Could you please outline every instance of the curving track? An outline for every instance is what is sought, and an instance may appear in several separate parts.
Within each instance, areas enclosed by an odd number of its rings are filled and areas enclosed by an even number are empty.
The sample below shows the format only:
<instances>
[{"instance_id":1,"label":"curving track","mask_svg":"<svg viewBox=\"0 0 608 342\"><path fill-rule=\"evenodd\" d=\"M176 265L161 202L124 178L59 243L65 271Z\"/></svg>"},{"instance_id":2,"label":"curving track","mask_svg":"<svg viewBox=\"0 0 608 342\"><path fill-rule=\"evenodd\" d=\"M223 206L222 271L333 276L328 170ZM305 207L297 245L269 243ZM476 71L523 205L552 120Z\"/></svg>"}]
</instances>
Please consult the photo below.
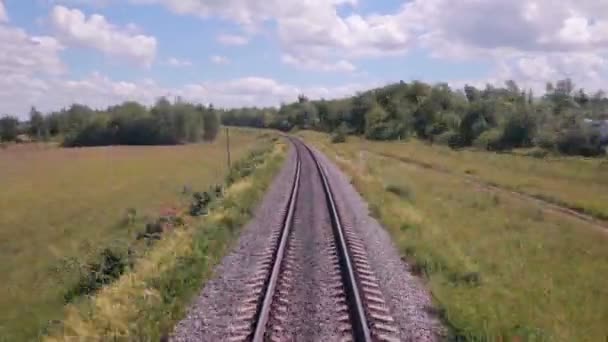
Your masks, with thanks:
<instances>
[{"instance_id":1,"label":"curving track","mask_svg":"<svg viewBox=\"0 0 608 342\"><path fill-rule=\"evenodd\" d=\"M321 341L398 341L399 331L388 309L374 273L368 261L364 245L351 226L343 225L325 168L310 148L297 138L289 138L296 150L297 160L289 197L280 212L283 218L283 224L272 232L270 242L261 257L256 270L247 282L247 294L237 310L236 322L231 326L230 341Z\"/></svg>"}]
</instances>

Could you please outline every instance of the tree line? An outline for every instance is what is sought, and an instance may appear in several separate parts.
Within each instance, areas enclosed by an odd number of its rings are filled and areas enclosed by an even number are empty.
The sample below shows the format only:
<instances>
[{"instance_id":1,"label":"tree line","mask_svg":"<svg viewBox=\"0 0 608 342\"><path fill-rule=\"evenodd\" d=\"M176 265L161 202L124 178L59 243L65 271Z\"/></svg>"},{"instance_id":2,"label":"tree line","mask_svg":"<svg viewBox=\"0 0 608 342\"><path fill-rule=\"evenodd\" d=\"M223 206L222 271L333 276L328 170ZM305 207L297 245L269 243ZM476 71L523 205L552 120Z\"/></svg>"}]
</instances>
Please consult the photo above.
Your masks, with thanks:
<instances>
[{"instance_id":1,"label":"tree line","mask_svg":"<svg viewBox=\"0 0 608 342\"><path fill-rule=\"evenodd\" d=\"M570 155L594 156L604 154L608 139L608 99L602 90L588 95L584 89L576 89L570 78L547 84L544 96L535 97L531 90L522 89L513 81L507 81L503 87L488 85L481 89L468 85L461 89L453 89L443 83L433 85L416 81L409 83L402 82L363 92L351 97L334 100L311 101L302 95L296 102L282 105L278 108L242 108L225 111L221 114L222 124L229 125L275 128L286 131L296 128L313 129L332 133L336 138L349 134L359 135L371 140L394 140L415 137L432 143L443 144L456 148L471 146L493 151L500 151L523 147L536 147Z\"/></svg>"},{"instance_id":2,"label":"tree line","mask_svg":"<svg viewBox=\"0 0 608 342\"><path fill-rule=\"evenodd\" d=\"M173 103L162 97L150 108L132 101L109 107L103 110L94 110L84 105L74 104L67 108L44 115L34 108L31 109L29 121L21 122L15 117L7 116L0 118L0 140L5 141L17 141L21 135L36 140L60 139L65 146L142 145L171 145L204 140L209 141L214 140L220 129L220 120L217 111L211 106L196 105L178 99Z\"/></svg>"}]
</instances>

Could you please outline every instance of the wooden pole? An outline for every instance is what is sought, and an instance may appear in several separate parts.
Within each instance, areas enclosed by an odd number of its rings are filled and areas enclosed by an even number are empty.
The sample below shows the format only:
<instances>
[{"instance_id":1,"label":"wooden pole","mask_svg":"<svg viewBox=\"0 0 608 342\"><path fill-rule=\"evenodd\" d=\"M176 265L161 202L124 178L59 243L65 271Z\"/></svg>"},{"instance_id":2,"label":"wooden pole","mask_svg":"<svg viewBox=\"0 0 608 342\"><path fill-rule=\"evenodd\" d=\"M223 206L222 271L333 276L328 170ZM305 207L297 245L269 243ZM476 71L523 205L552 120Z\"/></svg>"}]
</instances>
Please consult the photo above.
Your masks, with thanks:
<instances>
[{"instance_id":1,"label":"wooden pole","mask_svg":"<svg viewBox=\"0 0 608 342\"><path fill-rule=\"evenodd\" d=\"M232 168L231 167L231 161L230 146L230 142L229 129L227 126L225 130L226 132L226 139L227 157L228 169Z\"/></svg>"}]
</instances>

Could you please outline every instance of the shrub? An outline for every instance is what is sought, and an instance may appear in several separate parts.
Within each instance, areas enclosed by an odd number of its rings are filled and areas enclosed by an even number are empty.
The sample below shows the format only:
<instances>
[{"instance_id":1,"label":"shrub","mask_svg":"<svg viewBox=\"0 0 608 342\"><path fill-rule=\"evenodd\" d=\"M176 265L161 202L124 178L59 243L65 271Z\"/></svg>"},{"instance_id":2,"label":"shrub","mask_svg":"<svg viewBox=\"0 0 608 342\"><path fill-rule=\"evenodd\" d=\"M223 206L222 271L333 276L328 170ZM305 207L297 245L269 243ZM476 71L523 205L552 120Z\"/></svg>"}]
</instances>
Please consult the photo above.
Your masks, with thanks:
<instances>
[{"instance_id":1,"label":"shrub","mask_svg":"<svg viewBox=\"0 0 608 342\"><path fill-rule=\"evenodd\" d=\"M434 137L434 142L439 144L448 146L452 148L457 148L462 147L464 146L464 142L461 136L458 132L452 131L446 131Z\"/></svg>"},{"instance_id":2,"label":"shrub","mask_svg":"<svg viewBox=\"0 0 608 342\"><path fill-rule=\"evenodd\" d=\"M533 117L526 113L515 113L509 118L504 126L501 136L501 144L503 148L526 147L531 146L536 130L536 123Z\"/></svg>"},{"instance_id":3,"label":"shrub","mask_svg":"<svg viewBox=\"0 0 608 342\"><path fill-rule=\"evenodd\" d=\"M408 187L403 185L399 185L392 184L385 186L385 190L396 195L397 196L405 200L409 201L413 201L413 194L412 190Z\"/></svg>"},{"instance_id":4,"label":"shrub","mask_svg":"<svg viewBox=\"0 0 608 342\"><path fill-rule=\"evenodd\" d=\"M536 147L527 152L525 155L530 157L542 159L546 157L549 153L549 151L545 149Z\"/></svg>"},{"instance_id":5,"label":"shrub","mask_svg":"<svg viewBox=\"0 0 608 342\"><path fill-rule=\"evenodd\" d=\"M548 131L540 131L534 140L534 144L544 149L554 149L556 146L557 141L557 137L555 133Z\"/></svg>"},{"instance_id":6,"label":"shrub","mask_svg":"<svg viewBox=\"0 0 608 342\"><path fill-rule=\"evenodd\" d=\"M208 192L195 192L190 206L190 212L189 212L191 216L197 216L206 215L208 211L208 207L212 200L212 195Z\"/></svg>"},{"instance_id":7,"label":"shrub","mask_svg":"<svg viewBox=\"0 0 608 342\"><path fill-rule=\"evenodd\" d=\"M492 129L484 132L475 139L473 145L478 148L490 151L500 150L504 147L502 141L502 132L498 129Z\"/></svg>"},{"instance_id":8,"label":"shrub","mask_svg":"<svg viewBox=\"0 0 608 342\"><path fill-rule=\"evenodd\" d=\"M346 136L344 133L337 131L331 134L331 143L342 143L346 142Z\"/></svg>"},{"instance_id":9,"label":"shrub","mask_svg":"<svg viewBox=\"0 0 608 342\"><path fill-rule=\"evenodd\" d=\"M91 294L95 292L105 285L109 284L120 277L128 268L132 266L132 249L106 248L99 255L98 260L90 262L81 267L80 276L78 281L74 287L69 290L64 296L65 301L69 302L78 297Z\"/></svg>"},{"instance_id":10,"label":"shrub","mask_svg":"<svg viewBox=\"0 0 608 342\"><path fill-rule=\"evenodd\" d=\"M134 224L136 220L137 216L137 210L134 208L127 208L126 210L124 219L123 223L126 227L127 226Z\"/></svg>"},{"instance_id":11,"label":"shrub","mask_svg":"<svg viewBox=\"0 0 608 342\"><path fill-rule=\"evenodd\" d=\"M580 128L572 128L563 132L558 136L556 145L559 152L568 155L597 156L605 153L604 149L601 146L599 136L595 134L586 131Z\"/></svg>"}]
</instances>

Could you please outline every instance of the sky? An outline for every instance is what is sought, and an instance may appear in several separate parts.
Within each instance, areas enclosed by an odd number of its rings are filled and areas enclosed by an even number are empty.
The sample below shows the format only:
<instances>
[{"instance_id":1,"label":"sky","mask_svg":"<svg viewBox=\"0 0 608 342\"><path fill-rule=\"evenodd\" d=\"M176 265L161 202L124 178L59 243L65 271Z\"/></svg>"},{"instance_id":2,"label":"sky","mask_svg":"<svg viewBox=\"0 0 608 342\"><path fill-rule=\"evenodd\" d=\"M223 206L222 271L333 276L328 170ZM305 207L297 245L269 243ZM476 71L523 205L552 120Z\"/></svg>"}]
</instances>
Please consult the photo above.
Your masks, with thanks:
<instances>
[{"instance_id":1,"label":"sky","mask_svg":"<svg viewBox=\"0 0 608 342\"><path fill-rule=\"evenodd\" d=\"M150 104L160 96L180 96L187 100L222 107L253 106L274 106L296 100L298 93L313 98L337 98L393 82L417 80L447 83L456 88L467 84L482 86L488 83L500 85L510 78L540 94L544 89L546 82L571 77L576 85L593 91L606 86L608 71L608 0L408 0L9 0L0 0L0 113L26 118L31 105L46 113L76 102L99 108L129 100Z\"/></svg>"}]
</instances>

